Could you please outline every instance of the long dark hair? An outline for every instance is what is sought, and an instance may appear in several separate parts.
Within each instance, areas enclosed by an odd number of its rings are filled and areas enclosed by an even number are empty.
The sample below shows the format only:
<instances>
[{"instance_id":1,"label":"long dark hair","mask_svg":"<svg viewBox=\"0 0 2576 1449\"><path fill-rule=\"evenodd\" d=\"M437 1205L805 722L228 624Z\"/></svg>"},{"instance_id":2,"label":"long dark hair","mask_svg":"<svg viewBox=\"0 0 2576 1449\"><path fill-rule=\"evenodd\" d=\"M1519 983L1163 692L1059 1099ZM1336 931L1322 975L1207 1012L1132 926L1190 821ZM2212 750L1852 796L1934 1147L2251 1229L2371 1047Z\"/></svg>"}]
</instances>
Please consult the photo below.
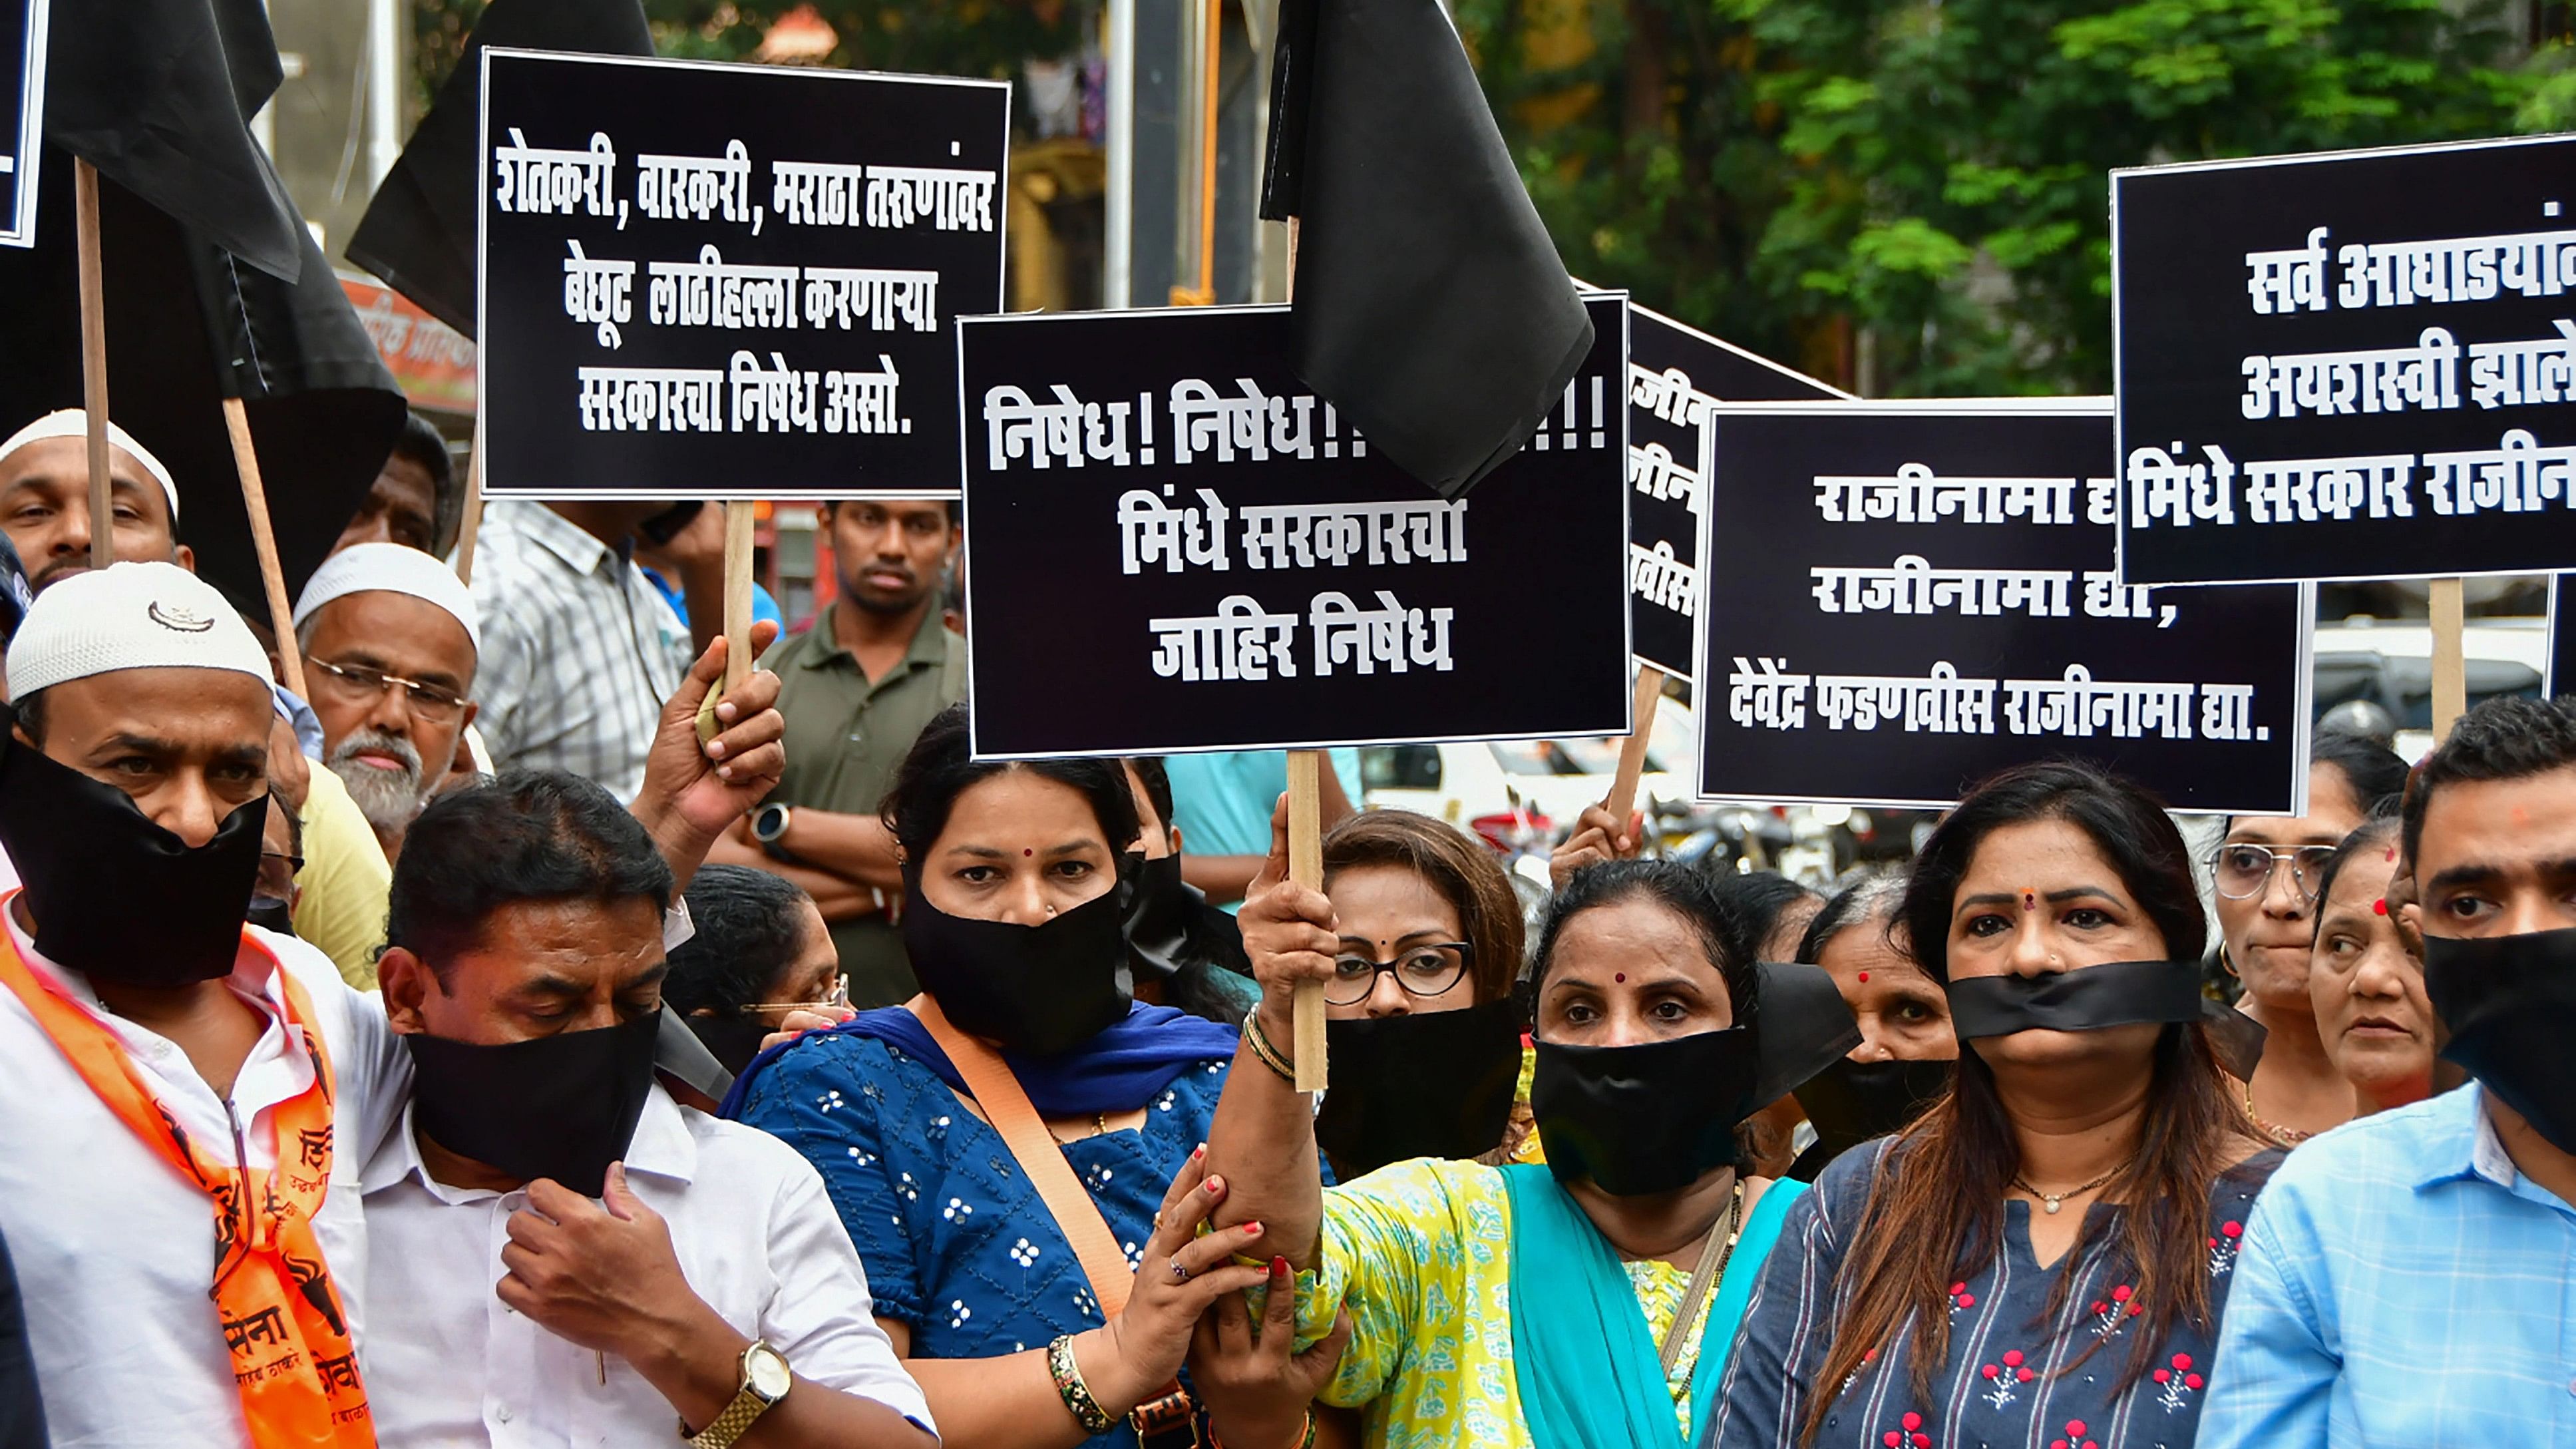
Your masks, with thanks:
<instances>
[{"instance_id":1,"label":"long dark hair","mask_svg":"<svg viewBox=\"0 0 2576 1449\"><path fill-rule=\"evenodd\" d=\"M1948 1285L1983 1270L2001 1247L2008 1183L2020 1170L2020 1150L1990 1069L1976 1051L1962 1050L1953 1092L1894 1140L1877 1161L1846 1273L1850 1283L1806 1418L1803 1438L1812 1443L1830 1409L1833 1390L1913 1322L1911 1371L1921 1394L1949 1351ZM1984 841L2001 827L2059 820L2083 832L2109 861L2162 938L2168 959L2195 959L2207 931L2184 842L2157 800L2133 784L2081 764L2049 763L2015 769L1981 785L1943 821L1918 858L1899 914L1918 966L1946 982L1949 927L1960 885ZM2238 1138L2252 1136L2253 1127L2227 1091L2205 1027L2196 1023L2164 1027L2155 1048L2138 1152L2109 1187L2127 1205L2114 1230L2146 1314L2119 1383L2133 1385L2176 1322L2214 1323L2205 1264L2206 1204ZM2093 1235L2089 1222L2062 1264L2044 1316L2054 1318Z\"/></svg>"}]
</instances>

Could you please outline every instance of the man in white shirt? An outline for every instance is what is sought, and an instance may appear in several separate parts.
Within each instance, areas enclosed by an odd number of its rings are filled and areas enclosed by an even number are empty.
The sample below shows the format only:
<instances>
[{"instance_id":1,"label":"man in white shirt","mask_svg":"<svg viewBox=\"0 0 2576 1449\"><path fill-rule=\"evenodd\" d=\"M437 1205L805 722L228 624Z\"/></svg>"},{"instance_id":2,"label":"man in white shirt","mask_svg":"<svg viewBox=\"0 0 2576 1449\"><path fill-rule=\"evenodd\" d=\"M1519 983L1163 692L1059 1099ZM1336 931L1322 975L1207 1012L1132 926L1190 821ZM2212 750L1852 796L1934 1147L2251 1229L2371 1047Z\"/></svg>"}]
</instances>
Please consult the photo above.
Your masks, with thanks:
<instances>
[{"instance_id":1,"label":"man in white shirt","mask_svg":"<svg viewBox=\"0 0 2576 1449\"><path fill-rule=\"evenodd\" d=\"M242 924L261 856L273 714L264 650L216 591L172 563L129 563L68 574L34 601L7 654L15 728L0 749L0 838L25 879L0 909L0 1090L21 1109L0 1116L0 1227L15 1258L48 1419L56 1445L165 1446L371 1444L366 1393L355 1367L366 1250L356 1179L400 1095L386 1086L405 1069L381 1022L309 945Z\"/></svg>"},{"instance_id":2,"label":"man in white shirt","mask_svg":"<svg viewBox=\"0 0 2576 1449\"><path fill-rule=\"evenodd\" d=\"M678 1106L652 1076L673 875L644 829L600 786L565 772L512 773L440 796L412 825L396 870L381 978L391 1022L415 1061L412 1108L366 1170L366 1217L374 1260L367 1370L387 1448L668 1444L930 1449L929 1407L876 1324L862 1266L815 1170L790 1148L758 1132Z\"/></svg>"}]
</instances>

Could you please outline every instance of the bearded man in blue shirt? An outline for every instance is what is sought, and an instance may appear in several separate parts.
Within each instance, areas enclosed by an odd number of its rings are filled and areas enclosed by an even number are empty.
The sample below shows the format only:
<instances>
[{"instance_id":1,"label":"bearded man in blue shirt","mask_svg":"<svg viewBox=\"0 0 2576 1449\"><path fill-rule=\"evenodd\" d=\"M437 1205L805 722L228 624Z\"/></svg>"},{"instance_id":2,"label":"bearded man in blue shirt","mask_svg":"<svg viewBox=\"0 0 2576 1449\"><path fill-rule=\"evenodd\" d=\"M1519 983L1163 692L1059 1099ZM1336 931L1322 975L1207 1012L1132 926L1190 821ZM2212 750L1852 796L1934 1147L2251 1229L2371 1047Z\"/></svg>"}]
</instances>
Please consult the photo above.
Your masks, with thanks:
<instances>
[{"instance_id":1,"label":"bearded man in blue shirt","mask_svg":"<svg viewBox=\"0 0 2576 1449\"><path fill-rule=\"evenodd\" d=\"M2421 1103L2361 1119L2299 1148L2271 1181L2250 1217L2199 1434L2200 1447L2576 1444L2576 1041L2576 701L2503 698L2471 711L2418 770L2406 798L2399 886L2389 906L2422 942L2427 993L2448 1035L2441 1054L2470 1075L2469 1084Z\"/></svg>"}]
</instances>

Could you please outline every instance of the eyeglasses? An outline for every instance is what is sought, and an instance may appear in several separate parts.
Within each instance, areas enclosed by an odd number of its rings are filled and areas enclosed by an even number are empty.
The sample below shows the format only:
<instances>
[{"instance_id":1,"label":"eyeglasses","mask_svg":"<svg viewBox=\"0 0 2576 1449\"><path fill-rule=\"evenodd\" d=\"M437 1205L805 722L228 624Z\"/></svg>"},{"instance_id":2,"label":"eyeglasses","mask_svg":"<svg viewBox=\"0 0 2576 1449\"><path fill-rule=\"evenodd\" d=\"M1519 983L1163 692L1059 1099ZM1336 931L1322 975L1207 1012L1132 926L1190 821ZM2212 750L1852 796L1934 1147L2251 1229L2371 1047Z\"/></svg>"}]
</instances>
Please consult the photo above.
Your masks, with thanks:
<instances>
[{"instance_id":1,"label":"eyeglasses","mask_svg":"<svg viewBox=\"0 0 2576 1449\"><path fill-rule=\"evenodd\" d=\"M427 723L443 723L456 718L466 701L448 689L393 675L370 667L313 660L313 667L331 682L331 687L340 697L351 702L367 701L397 687L403 689L410 712Z\"/></svg>"},{"instance_id":2,"label":"eyeglasses","mask_svg":"<svg viewBox=\"0 0 2576 1449\"><path fill-rule=\"evenodd\" d=\"M2282 852L2253 843L2227 843L2217 848L2210 857L2215 886L2221 896L2235 900L2250 899L2266 891L2280 863L2289 863L2295 888L2302 901L2314 903L2322 871L2336 850L2333 846L2309 845Z\"/></svg>"},{"instance_id":3,"label":"eyeglasses","mask_svg":"<svg viewBox=\"0 0 2576 1449\"><path fill-rule=\"evenodd\" d=\"M746 1012L787 1012L792 1011L825 1012L834 1009L846 1009L849 1005L848 982L846 976L835 977L825 996L817 1001L752 1003L741 1009Z\"/></svg>"},{"instance_id":4,"label":"eyeglasses","mask_svg":"<svg viewBox=\"0 0 2576 1449\"><path fill-rule=\"evenodd\" d=\"M1437 997L1455 986L1463 976L1473 951L1467 942L1450 942L1407 947L1392 961L1380 962L1356 955L1337 958L1334 978L1326 985L1325 1000L1330 1005L1347 1006L1363 1003L1373 994L1379 975L1392 974L1403 993L1416 998Z\"/></svg>"}]
</instances>

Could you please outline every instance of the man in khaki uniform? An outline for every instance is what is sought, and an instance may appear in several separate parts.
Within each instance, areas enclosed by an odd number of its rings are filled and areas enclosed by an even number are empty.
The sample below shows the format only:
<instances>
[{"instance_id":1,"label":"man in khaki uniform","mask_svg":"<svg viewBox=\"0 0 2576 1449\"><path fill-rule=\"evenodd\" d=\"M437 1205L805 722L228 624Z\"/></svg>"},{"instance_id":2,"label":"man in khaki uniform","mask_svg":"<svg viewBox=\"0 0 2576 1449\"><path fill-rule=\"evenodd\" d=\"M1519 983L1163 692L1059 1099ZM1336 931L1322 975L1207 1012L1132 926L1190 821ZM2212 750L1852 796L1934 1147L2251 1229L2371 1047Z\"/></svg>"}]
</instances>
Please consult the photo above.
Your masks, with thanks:
<instances>
[{"instance_id":1,"label":"man in khaki uniform","mask_svg":"<svg viewBox=\"0 0 2576 1449\"><path fill-rule=\"evenodd\" d=\"M889 908L902 898L893 842L876 813L896 769L929 719L965 695L966 653L963 638L945 628L939 605L944 575L957 558L959 531L951 503L937 501L845 502L830 505L826 517L840 593L805 634L782 640L762 662L780 677L788 764L770 800L716 847L709 859L768 868L812 894L832 932L854 1007L900 1003L918 990Z\"/></svg>"}]
</instances>

